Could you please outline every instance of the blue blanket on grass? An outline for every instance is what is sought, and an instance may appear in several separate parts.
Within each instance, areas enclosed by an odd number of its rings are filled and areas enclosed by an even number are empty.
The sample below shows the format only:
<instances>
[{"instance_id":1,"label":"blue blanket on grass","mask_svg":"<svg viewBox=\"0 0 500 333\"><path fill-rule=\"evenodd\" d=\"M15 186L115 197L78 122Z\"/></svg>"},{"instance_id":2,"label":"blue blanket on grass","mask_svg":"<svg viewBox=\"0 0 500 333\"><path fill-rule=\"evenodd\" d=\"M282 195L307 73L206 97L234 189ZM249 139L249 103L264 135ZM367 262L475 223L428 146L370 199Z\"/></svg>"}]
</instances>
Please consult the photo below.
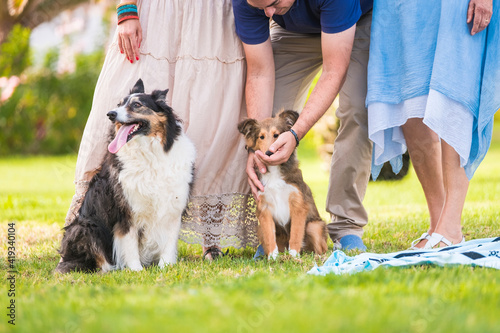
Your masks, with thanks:
<instances>
[{"instance_id":1,"label":"blue blanket on grass","mask_svg":"<svg viewBox=\"0 0 500 333\"><path fill-rule=\"evenodd\" d=\"M399 267L431 264L440 266L451 265L466 265L486 267L500 269L500 237L495 238L491 238L471 240L461 244L447 247L421 251L409 250L384 254L368 253L364 253L351 257L347 256L344 252L338 250L333 252L322 267L315 266L307 273L314 275L324 275L332 273L337 275L357 273L363 271L371 271L381 266L390 267Z\"/></svg>"}]
</instances>

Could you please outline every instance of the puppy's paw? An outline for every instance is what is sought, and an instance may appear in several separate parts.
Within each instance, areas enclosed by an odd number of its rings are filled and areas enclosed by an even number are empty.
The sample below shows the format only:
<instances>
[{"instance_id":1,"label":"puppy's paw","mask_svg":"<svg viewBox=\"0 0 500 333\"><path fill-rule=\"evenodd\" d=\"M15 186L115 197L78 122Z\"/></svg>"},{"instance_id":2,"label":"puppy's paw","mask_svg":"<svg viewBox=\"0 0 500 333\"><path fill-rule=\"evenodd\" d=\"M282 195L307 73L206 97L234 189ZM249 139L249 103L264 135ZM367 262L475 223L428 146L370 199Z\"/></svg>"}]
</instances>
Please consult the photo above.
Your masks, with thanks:
<instances>
[{"instance_id":1,"label":"puppy's paw","mask_svg":"<svg viewBox=\"0 0 500 333\"><path fill-rule=\"evenodd\" d=\"M274 250L268 255L268 259L270 260L271 259L275 260L278 256L279 252L277 245Z\"/></svg>"},{"instance_id":2,"label":"puppy's paw","mask_svg":"<svg viewBox=\"0 0 500 333\"><path fill-rule=\"evenodd\" d=\"M296 258L300 257L300 253L297 251L293 249L289 249L289 255L294 258Z\"/></svg>"}]
</instances>

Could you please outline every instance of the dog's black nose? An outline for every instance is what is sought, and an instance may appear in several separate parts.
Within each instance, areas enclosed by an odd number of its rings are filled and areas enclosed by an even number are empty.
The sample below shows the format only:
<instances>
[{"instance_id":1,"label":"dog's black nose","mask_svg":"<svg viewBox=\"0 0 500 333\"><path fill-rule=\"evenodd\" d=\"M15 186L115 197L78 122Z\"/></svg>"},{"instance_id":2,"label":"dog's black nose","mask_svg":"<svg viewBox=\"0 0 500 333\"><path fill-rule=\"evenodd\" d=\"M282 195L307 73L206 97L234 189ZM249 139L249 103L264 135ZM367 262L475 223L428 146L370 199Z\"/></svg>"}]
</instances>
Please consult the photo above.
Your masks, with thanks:
<instances>
[{"instance_id":1,"label":"dog's black nose","mask_svg":"<svg viewBox=\"0 0 500 333\"><path fill-rule=\"evenodd\" d=\"M274 154L272 152L268 150L269 151L267 151L264 153L268 156L270 156Z\"/></svg>"},{"instance_id":2,"label":"dog's black nose","mask_svg":"<svg viewBox=\"0 0 500 333\"><path fill-rule=\"evenodd\" d=\"M117 116L117 112L115 111L109 111L107 114L108 118L112 121L114 121L115 120Z\"/></svg>"}]
</instances>

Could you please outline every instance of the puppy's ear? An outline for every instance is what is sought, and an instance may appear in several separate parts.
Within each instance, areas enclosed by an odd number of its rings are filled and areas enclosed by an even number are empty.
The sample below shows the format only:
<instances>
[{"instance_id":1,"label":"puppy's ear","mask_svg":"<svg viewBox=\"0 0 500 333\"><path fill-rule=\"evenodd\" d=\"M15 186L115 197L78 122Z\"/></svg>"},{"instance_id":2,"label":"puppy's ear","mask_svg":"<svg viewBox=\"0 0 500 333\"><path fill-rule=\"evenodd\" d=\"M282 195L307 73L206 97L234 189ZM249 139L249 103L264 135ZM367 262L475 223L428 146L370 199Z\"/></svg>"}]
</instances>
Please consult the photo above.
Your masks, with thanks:
<instances>
[{"instance_id":1,"label":"puppy's ear","mask_svg":"<svg viewBox=\"0 0 500 333\"><path fill-rule=\"evenodd\" d=\"M144 93L144 85L142 79L139 79L135 84L131 91L130 90L130 94L137 93Z\"/></svg>"},{"instance_id":2,"label":"puppy's ear","mask_svg":"<svg viewBox=\"0 0 500 333\"><path fill-rule=\"evenodd\" d=\"M238 128L239 132L245 136L245 138L249 138L254 131L257 125L257 121L254 119L248 119L244 120L238 124Z\"/></svg>"},{"instance_id":3,"label":"puppy's ear","mask_svg":"<svg viewBox=\"0 0 500 333\"><path fill-rule=\"evenodd\" d=\"M152 97L156 102L161 101L165 101L166 103L166 96L169 91L169 89L167 89L162 91L160 90L156 90L152 92Z\"/></svg>"},{"instance_id":4,"label":"puppy's ear","mask_svg":"<svg viewBox=\"0 0 500 333\"><path fill-rule=\"evenodd\" d=\"M289 129L294 125L297 120L299 116L298 112L291 110L285 110L279 114L280 119L282 119L284 120L286 124L288 129Z\"/></svg>"}]
</instances>

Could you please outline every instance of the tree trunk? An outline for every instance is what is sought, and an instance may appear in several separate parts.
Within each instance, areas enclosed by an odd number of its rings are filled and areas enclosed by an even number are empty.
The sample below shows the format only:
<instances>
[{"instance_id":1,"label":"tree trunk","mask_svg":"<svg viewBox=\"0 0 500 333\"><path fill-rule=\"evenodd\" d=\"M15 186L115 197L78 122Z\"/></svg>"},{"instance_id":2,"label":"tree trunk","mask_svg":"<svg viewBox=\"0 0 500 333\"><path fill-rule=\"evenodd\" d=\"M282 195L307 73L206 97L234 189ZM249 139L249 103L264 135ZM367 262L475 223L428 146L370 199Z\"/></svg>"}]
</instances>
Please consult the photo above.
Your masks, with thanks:
<instances>
[{"instance_id":1,"label":"tree trunk","mask_svg":"<svg viewBox=\"0 0 500 333\"><path fill-rule=\"evenodd\" d=\"M15 16L11 16L8 9L8 0L0 0L0 45L4 42L14 25L18 23L25 27L32 29L43 23L51 20L64 10L73 8L82 3L89 2L89 0L29 0L23 10Z\"/></svg>"},{"instance_id":2,"label":"tree trunk","mask_svg":"<svg viewBox=\"0 0 500 333\"><path fill-rule=\"evenodd\" d=\"M14 21L6 18L0 18L0 45L5 41L9 33L13 28L14 24Z\"/></svg>"},{"instance_id":3,"label":"tree trunk","mask_svg":"<svg viewBox=\"0 0 500 333\"><path fill-rule=\"evenodd\" d=\"M8 33L12 30L14 23L8 12L7 0L0 0L0 45L4 42L7 37Z\"/></svg>"}]
</instances>

